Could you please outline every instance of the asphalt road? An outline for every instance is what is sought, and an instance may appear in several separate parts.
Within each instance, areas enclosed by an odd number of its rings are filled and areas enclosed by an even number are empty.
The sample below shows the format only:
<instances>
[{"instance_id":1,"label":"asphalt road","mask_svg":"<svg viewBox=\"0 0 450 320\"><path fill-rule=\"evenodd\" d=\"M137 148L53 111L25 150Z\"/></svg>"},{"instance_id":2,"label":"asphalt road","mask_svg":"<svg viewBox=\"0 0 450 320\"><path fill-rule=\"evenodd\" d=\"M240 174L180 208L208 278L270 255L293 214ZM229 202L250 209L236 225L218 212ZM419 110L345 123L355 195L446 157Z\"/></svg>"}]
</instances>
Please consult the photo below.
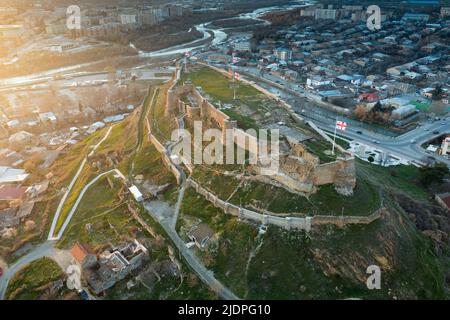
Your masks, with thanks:
<instances>
[{"instance_id":1,"label":"asphalt road","mask_svg":"<svg viewBox=\"0 0 450 320\"><path fill-rule=\"evenodd\" d=\"M191 250L187 248L185 242L182 240L173 227L172 219L165 218L161 215L156 215L148 204L144 205L150 215L157 221L158 221L172 241L179 251L183 256L188 264L196 273L205 284L207 285L223 299L228 300L238 300L239 298L214 277L213 272L207 269L195 254Z\"/></svg>"},{"instance_id":2,"label":"asphalt road","mask_svg":"<svg viewBox=\"0 0 450 320\"><path fill-rule=\"evenodd\" d=\"M345 131L339 131L338 135L376 148L381 151L405 160L425 164L429 158L431 156L437 160L446 164L450 167L450 160L436 154L429 155L421 146L424 143L438 137L443 134L450 133L450 116L441 120L432 122L428 122L402 135L395 137L358 126L352 127L350 124ZM249 72L248 68L243 72L252 80L263 87L270 87L274 90L283 93L279 96L284 100L296 101L299 97L317 103L317 97L303 89L299 88L294 90L287 85L279 84L267 79ZM306 110L299 114L305 118L312 121L324 131L334 132L335 118L329 116L330 111L324 111L324 116L320 116L320 112L313 115ZM439 133L432 133L437 131Z\"/></svg>"},{"instance_id":3,"label":"asphalt road","mask_svg":"<svg viewBox=\"0 0 450 320\"><path fill-rule=\"evenodd\" d=\"M36 260L44 257L48 257L52 258L55 254L54 243L53 241L48 241L41 244L35 248L30 252L22 257L13 264L9 266L0 279L0 300L4 300L6 292L9 282L14 275L23 267L28 264Z\"/></svg>"}]
</instances>

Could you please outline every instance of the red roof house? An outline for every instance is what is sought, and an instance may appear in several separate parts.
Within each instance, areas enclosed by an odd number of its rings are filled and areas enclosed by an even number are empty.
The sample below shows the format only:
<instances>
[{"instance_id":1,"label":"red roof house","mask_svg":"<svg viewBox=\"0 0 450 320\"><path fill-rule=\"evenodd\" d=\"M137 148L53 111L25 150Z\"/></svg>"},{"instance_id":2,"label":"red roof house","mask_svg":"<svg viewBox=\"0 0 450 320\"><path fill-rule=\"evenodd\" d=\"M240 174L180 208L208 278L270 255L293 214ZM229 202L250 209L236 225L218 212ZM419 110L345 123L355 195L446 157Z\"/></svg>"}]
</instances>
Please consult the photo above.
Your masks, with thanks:
<instances>
[{"instance_id":1,"label":"red roof house","mask_svg":"<svg viewBox=\"0 0 450 320\"><path fill-rule=\"evenodd\" d=\"M27 192L28 188L29 187L19 187L4 185L0 185L0 201L10 201L22 199L23 195Z\"/></svg>"},{"instance_id":2,"label":"red roof house","mask_svg":"<svg viewBox=\"0 0 450 320\"><path fill-rule=\"evenodd\" d=\"M449 211L450 211L450 193L445 193L443 194L438 194L434 197L441 206Z\"/></svg>"},{"instance_id":3,"label":"red roof house","mask_svg":"<svg viewBox=\"0 0 450 320\"><path fill-rule=\"evenodd\" d=\"M371 102L375 102L379 100L379 97L377 92L372 92L374 93L363 93L359 95L359 99L362 101Z\"/></svg>"}]
</instances>

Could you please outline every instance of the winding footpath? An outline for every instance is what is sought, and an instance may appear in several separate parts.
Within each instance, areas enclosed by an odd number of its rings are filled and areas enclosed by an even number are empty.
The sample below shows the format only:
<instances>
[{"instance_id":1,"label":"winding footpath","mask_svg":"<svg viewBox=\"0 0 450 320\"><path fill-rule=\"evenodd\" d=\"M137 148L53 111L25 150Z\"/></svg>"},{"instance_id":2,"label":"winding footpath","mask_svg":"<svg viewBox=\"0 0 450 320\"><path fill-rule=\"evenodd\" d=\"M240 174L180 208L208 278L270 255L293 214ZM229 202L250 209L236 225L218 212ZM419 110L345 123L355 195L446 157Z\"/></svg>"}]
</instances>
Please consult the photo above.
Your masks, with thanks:
<instances>
[{"instance_id":1,"label":"winding footpath","mask_svg":"<svg viewBox=\"0 0 450 320\"><path fill-rule=\"evenodd\" d=\"M162 219L151 212L154 212L149 205L146 205L147 212L162 226L165 231L189 265L206 285L210 287L213 291L217 293L220 298L227 300L239 300L239 298L231 291L226 287L218 280L214 276L213 272L207 269L196 255L191 250L187 248L186 243L180 238L172 224L171 220Z\"/></svg>"},{"instance_id":2,"label":"winding footpath","mask_svg":"<svg viewBox=\"0 0 450 320\"><path fill-rule=\"evenodd\" d=\"M26 265L38 259L45 257L51 258L55 256L56 252L54 246L54 241L46 241L36 247L30 252L15 262L14 264L10 265L3 275L0 279L0 300L4 300L8 285L13 276L21 269Z\"/></svg>"},{"instance_id":3,"label":"winding footpath","mask_svg":"<svg viewBox=\"0 0 450 320\"><path fill-rule=\"evenodd\" d=\"M120 171L114 169L99 175L86 185L78 196L75 203L56 236L55 232L61 212L68 197L86 164L88 159L109 136L113 127L112 125L103 138L82 161L76 173L63 196L55 213L47 239L7 268L0 280L0 300L4 299L8 284L12 277L24 266L43 257L55 258L57 251L54 246L57 240L61 238L83 197L90 187L102 177L115 171L122 179L126 179ZM206 284L223 299L232 300L240 299L215 278L212 272L205 267L194 253L187 248L185 243L176 232L175 227L184 195L186 176L181 169L182 181L175 210L170 219L162 219L147 209L154 219L159 222L192 269L196 272L202 281ZM203 38L187 43L152 52L138 52L141 57L167 57L210 46L216 46L226 41L228 35L223 28L208 28L209 23L203 23L195 27L203 34ZM53 75L75 71L83 67L91 66L102 61L92 62L59 68L29 75L0 80L0 86L6 87L11 86L26 85L51 79ZM265 22L259 17L265 13L275 10L279 7L267 7L269 8L258 9L251 13L240 15L239 18L252 18ZM150 124L147 117L147 125L150 130ZM210 38L209 44L204 42ZM303 5L294 5L298 7Z\"/></svg>"},{"instance_id":4,"label":"winding footpath","mask_svg":"<svg viewBox=\"0 0 450 320\"><path fill-rule=\"evenodd\" d=\"M123 174L117 169L113 169L106 172L102 173L98 175L86 185L84 187L77 198L66 219L60 229L57 235L50 238L47 240L60 240L63 234L71 220L72 220L73 216L77 210L79 205L85 194L91 186L95 184L98 180L107 175L113 172L115 172L122 180L126 181L126 180Z\"/></svg>"},{"instance_id":5,"label":"winding footpath","mask_svg":"<svg viewBox=\"0 0 450 320\"><path fill-rule=\"evenodd\" d=\"M92 150L88 155L88 156L84 158L77 172L73 178L61 200L59 204L56 212L53 219L52 223L47 240L58 240L54 236L55 230L62 210L66 201L76 182L78 178L85 166L87 162L88 157L91 157L102 143L108 138L114 126L110 126L108 130L104 137L94 146Z\"/></svg>"},{"instance_id":6,"label":"winding footpath","mask_svg":"<svg viewBox=\"0 0 450 320\"><path fill-rule=\"evenodd\" d=\"M53 236L61 211L69 194L83 169L89 156L92 156L99 147L109 136L113 127L112 125L105 135L93 148L87 157L84 158L77 172L70 183L68 188L60 202L54 217L47 241L37 246L27 254L20 258L6 269L2 277L0 277L0 300L4 300L8 285L13 276L21 269L25 266L34 261L44 257L54 258L57 251L54 246L56 242L55 240L59 240L70 221L76 209L87 190L93 184L99 179L106 174L115 171L121 178L125 178L118 170L114 169L98 176L88 185L83 190L78 197L76 202L69 215L66 219L60 231L56 237Z\"/></svg>"}]
</instances>

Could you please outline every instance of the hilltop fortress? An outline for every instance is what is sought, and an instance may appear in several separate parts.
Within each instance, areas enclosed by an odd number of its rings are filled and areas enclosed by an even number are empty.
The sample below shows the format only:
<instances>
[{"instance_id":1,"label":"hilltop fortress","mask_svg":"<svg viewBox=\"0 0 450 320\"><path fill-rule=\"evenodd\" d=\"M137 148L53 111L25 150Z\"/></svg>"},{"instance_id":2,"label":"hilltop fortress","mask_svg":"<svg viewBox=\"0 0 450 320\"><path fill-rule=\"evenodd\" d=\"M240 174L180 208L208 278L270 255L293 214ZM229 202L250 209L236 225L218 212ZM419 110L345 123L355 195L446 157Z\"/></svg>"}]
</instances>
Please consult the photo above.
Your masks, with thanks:
<instances>
[{"instance_id":1,"label":"hilltop fortress","mask_svg":"<svg viewBox=\"0 0 450 320\"><path fill-rule=\"evenodd\" d=\"M329 184L334 184L335 189L338 193L348 196L353 194L353 190L356 184L356 178L354 156L338 146L339 154L334 162L320 163L319 157L309 152L303 143L291 137L283 137L280 142L280 151L277 155L279 163L279 168L276 173L268 175L264 174L264 165L251 165L250 168L256 179L282 187L291 192L309 194L315 192L318 186ZM233 142L247 151L252 143L257 143L257 138L238 128L237 121L233 120L210 102L191 84L177 84L180 76L179 68L175 74L175 78L172 85L168 91L165 111L167 115L183 115L183 119L188 127L192 125L194 121L202 121L203 129L214 128L222 130L222 143L226 142L225 130L230 128L233 132ZM324 139L330 141L328 136L312 124L311 129ZM265 89L256 88L261 91Z\"/></svg>"}]
</instances>

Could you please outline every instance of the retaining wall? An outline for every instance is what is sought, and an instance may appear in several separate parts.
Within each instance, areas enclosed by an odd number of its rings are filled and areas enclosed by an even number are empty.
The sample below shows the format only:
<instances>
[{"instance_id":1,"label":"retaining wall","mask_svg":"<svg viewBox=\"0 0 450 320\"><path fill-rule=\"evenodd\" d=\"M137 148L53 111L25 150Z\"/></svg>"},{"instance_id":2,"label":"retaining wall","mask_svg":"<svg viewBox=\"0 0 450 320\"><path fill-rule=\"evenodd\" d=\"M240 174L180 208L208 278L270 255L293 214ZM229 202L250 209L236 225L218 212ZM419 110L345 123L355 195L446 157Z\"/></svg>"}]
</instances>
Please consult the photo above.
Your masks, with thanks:
<instances>
[{"instance_id":1,"label":"retaining wall","mask_svg":"<svg viewBox=\"0 0 450 320\"><path fill-rule=\"evenodd\" d=\"M173 164L168 154L167 150L156 138L153 134L150 134L150 140L157 150L161 155L161 158L165 166L172 172L176 179L178 185L181 183L181 175L182 175L178 168Z\"/></svg>"},{"instance_id":2,"label":"retaining wall","mask_svg":"<svg viewBox=\"0 0 450 320\"><path fill-rule=\"evenodd\" d=\"M200 186L200 184L189 177L186 184L194 189L207 200L211 202L216 207L222 210L227 214L264 224L272 224L288 230L293 229L310 231L312 225L316 225L333 224L339 226L343 226L349 224L369 224L378 219L382 218L386 210L385 208L381 208L368 216L334 216L318 215L311 217L286 217L268 212L265 214L250 210L233 204L220 199L212 192Z\"/></svg>"},{"instance_id":3,"label":"retaining wall","mask_svg":"<svg viewBox=\"0 0 450 320\"><path fill-rule=\"evenodd\" d=\"M310 231L312 223L312 217L307 217L303 218L299 217L280 217L268 214L263 214L244 208L235 205L220 199L214 194L199 185L199 183L190 178L187 181L188 186L193 188L207 200L211 202L216 207L231 215L264 224L272 224L288 230L291 229Z\"/></svg>"}]
</instances>

